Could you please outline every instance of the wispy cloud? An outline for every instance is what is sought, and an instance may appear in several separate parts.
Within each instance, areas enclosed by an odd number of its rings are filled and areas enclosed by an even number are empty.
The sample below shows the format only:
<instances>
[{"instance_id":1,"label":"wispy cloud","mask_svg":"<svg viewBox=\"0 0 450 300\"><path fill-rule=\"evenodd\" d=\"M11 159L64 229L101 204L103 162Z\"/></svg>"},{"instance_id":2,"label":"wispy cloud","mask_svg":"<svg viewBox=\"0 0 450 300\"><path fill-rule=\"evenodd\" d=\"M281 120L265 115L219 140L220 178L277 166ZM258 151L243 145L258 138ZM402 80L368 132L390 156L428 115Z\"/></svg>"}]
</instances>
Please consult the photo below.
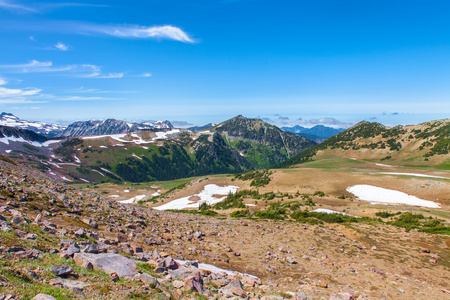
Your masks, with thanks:
<instances>
[{"instance_id":1,"label":"wispy cloud","mask_svg":"<svg viewBox=\"0 0 450 300\"><path fill-rule=\"evenodd\" d=\"M25 12L32 13L39 13L51 10L69 7L106 7L106 5L101 5L82 3L71 2L51 3L35 3L31 6L24 5L19 3L19 1L7 0L0 0L0 8L6 9L12 11L21 13Z\"/></svg>"},{"instance_id":2,"label":"wispy cloud","mask_svg":"<svg viewBox=\"0 0 450 300\"><path fill-rule=\"evenodd\" d=\"M153 75L150 73L144 73L139 76L141 77L150 77Z\"/></svg>"},{"instance_id":3,"label":"wispy cloud","mask_svg":"<svg viewBox=\"0 0 450 300\"><path fill-rule=\"evenodd\" d=\"M0 0L0 8L18 12L37 12L37 10L33 8L19 4L14 1L2 0Z\"/></svg>"},{"instance_id":4,"label":"wispy cloud","mask_svg":"<svg viewBox=\"0 0 450 300\"><path fill-rule=\"evenodd\" d=\"M56 49L63 51L68 51L70 47L67 45L61 42L58 42L58 43L54 45Z\"/></svg>"},{"instance_id":5,"label":"wispy cloud","mask_svg":"<svg viewBox=\"0 0 450 300\"><path fill-rule=\"evenodd\" d=\"M111 73L103 74L101 71L101 67L96 65L90 64L78 64L59 66L54 66L52 62L50 61L41 62L36 60L33 60L28 63L23 64L5 65L0 65L0 69L4 69L13 73L35 73L58 72L65 72L72 75L79 77L92 78L123 78L125 73Z\"/></svg>"},{"instance_id":6,"label":"wispy cloud","mask_svg":"<svg viewBox=\"0 0 450 300\"><path fill-rule=\"evenodd\" d=\"M86 88L82 86L79 88L67 90L63 91L66 93L83 93L102 94L107 94L111 93L118 94L123 94L138 93L135 91L118 91L106 90L102 90L91 88Z\"/></svg>"},{"instance_id":7,"label":"wispy cloud","mask_svg":"<svg viewBox=\"0 0 450 300\"><path fill-rule=\"evenodd\" d=\"M101 74L94 77L97 78L113 79L115 78L122 78L124 77L124 73L110 73L102 75Z\"/></svg>"},{"instance_id":8,"label":"wispy cloud","mask_svg":"<svg viewBox=\"0 0 450 300\"><path fill-rule=\"evenodd\" d=\"M0 78L0 85L4 85L8 83L6 80L1 77Z\"/></svg>"},{"instance_id":9,"label":"wispy cloud","mask_svg":"<svg viewBox=\"0 0 450 300\"><path fill-rule=\"evenodd\" d=\"M80 28L88 32L100 33L121 38L163 39L170 39L186 43L194 43L194 41L188 34L178 27L170 25L158 26L148 26L126 25L88 25Z\"/></svg>"},{"instance_id":10,"label":"wispy cloud","mask_svg":"<svg viewBox=\"0 0 450 300\"><path fill-rule=\"evenodd\" d=\"M90 97L80 96L71 96L67 97L60 98L57 100L64 101L87 101L104 100L119 100L118 98L114 98L98 97L94 96Z\"/></svg>"},{"instance_id":11,"label":"wispy cloud","mask_svg":"<svg viewBox=\"0 0 450 300\"><path fill-rule=\"evenodd\" d=\"M11 89L3 87L0 87L0 98L9 97L31 96L34 96L40 93L41 91L41 89L35 89L37 88L29 89Z\"/></svg>"},{"instance_id":12,"label":"wispy cloud","mask_svg":"<svg viewBox=\"0 0 450 300\"><path fill-rule=\"evenodd\" d=\"M316 125L322 125L331 127L336 128L348 128L356 124L354 123L356 122L344 122L334 118L320 118L316 119L304 120L302 118L298 118L294 123L297 125L305 126L308 127L312 127Z\"/></svg>"}]
</instances>

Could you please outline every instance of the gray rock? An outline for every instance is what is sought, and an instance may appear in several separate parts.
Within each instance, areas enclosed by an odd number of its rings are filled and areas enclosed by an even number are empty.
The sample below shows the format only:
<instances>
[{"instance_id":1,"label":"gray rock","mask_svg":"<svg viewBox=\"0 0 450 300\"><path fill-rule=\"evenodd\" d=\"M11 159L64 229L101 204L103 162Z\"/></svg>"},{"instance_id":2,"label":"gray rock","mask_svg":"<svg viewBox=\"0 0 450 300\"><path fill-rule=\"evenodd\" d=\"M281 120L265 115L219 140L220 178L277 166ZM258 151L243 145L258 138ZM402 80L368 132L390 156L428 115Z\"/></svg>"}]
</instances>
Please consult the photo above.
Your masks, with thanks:
<instances>
[{"instance_id":1,"label":"gray rock","mask_svg":"<svg viewBox=\"0 0 450 300\"><path fill-rule=\"evenodd\" d=\"M68 253L66 254L72 257L75 253L79 253L80 251L80 250L77 246L76 244L75 244L71 246L67 249L66 253Z\"/></svg>"},{"instance_id":2,"label":"gray rock","mask_svg":"<svg viewBox=\"0 0 450 300\"><path fill-rule=\"evenodd\" d=\"M171 272L170 275L173 279L179 278L180 280L184 280L193 275L200 272L199 269L194 267L195 266L191 266L187 267L183 266Z\"/></svg>"},{"instance_id":3,"label":"gray rock","mask_svg":"<svg viewBox=\"0 0 450 300\"><path fill-rule=\"evenodd\" d=\"M167 258L166 256L165 263L165 267L172 270L178 269L179 267L178 263L170 256L168 256Z\"/></svg>"},{"instance_id":4,"label":"gray rock","mask_svg":"<svg viewBox=\"0 0 450 300\"><path fill-rule=\"evenodd\" d=\"M72 267L64 266L59 266L57 267L53 267L49 269L57 275L55 276L66 276L74 272Z\"/></svg>"},{"instance_id":5,"label":"gray rock","mask_svg":"<svg viewBox=\"0 0 450 300\"><path fill-rule=\"evenodd\" d=\"M117 273L120 278L127 277L133 277L137 274L136 267L136 263L132 260L126 257L119 254L107 253L96 254L88 253L74 253L74 260L77 265L86 265L88 261L93 265L94 269L98 269L103 271L109 274L113 273Z\"/></svg>"},{"instance_id":6,"label":"gray rock","mask_svg":"<svg viewBox=\"0 0 450 300\"><path fill-rule=\"evenodd\" d=\"M89 244L83 251L83 252L88 253L100 253L102 252L102 248L99 245L95 244Z\"/></svg>"},{"instance_id":7,"label":"gray rock","mask_svg":"<svg viewBox=\"0 0 450 300\"><path fill-rule=\"evenodd\" d=\"M59 285L67 289L79 289L81 290L90 284L85 283L81 281L71 280L67 279L55 278L50 280L50 285Z\"/></svg>"},{"instance_id":8,"label":"gray rock","mask_svg":"<svg viewBox=\"0 0 450 300\"><path fill-rule=\"evenodd\" d=\"M135 274L134 279L139 280L145 284L149 285L152 288L156 287L158 284L158 282L156 278L148 274L144 273L140 273L136 275Z\"/></svg>"}]
</instances>

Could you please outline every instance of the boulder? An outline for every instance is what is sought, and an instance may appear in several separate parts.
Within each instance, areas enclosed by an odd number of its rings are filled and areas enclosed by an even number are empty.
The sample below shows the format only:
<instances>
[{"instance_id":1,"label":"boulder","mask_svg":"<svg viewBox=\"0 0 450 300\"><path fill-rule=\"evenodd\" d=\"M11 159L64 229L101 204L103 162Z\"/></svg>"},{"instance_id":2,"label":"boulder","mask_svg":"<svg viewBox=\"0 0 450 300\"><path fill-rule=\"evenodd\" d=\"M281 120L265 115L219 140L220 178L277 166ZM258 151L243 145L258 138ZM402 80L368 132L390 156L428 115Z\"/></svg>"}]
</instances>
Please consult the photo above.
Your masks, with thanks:
<instances>
[{"instance_id":1,"label":"boulder","mask_svg":"<svg viewBox=\"0 0 450 300\"><path fill-rule=\"evenodd\" d=\"M74 260L77 265L86 265L89 261L95 269L101 270L109 274L113 273L117 273L120 278L127 277L132 277L137 274L136 267L136 263L132 260L120 254L108 253L95 254L89 253L74 253Z\"/></svg>"},{"instance_id":2,"label":"boulder","mask_svg":"<svg viewBox=\"0 0 450 300\"><path fill-rule=\"evenodd\" d=\"M71 274L72 272L73 274L73 269L72 267L64 266L57 266L59 267L54 267L50 268L51 271L55 273L56 276L66 276Z\"/></svg>"}]
</instances>

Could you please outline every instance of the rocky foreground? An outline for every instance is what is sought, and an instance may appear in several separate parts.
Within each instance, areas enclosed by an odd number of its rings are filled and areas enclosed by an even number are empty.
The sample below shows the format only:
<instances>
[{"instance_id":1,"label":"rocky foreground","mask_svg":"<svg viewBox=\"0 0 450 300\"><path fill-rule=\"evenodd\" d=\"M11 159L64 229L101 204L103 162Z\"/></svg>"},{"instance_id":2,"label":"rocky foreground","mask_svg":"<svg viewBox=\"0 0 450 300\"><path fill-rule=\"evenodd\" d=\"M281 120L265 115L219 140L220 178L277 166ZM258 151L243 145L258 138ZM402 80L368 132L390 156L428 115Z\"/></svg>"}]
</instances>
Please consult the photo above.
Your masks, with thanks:
<instances>
[{"instance_id":1,"label":"rocky foreground","mask_svg":"<svg viewBox=\"0 0 450 300\"><path fill-rule=\"evenodd\" d=\"M364 224L330 225L308 225L287 221L233 219L223 216L215 217L156 211L149 208L121 204L93 193L59 183L36 171L0 160L0 299L227 299L450 299L450 237L438 235L431 235L415 231L406 232L395 227Z\"/></svg>"}]
</instances>

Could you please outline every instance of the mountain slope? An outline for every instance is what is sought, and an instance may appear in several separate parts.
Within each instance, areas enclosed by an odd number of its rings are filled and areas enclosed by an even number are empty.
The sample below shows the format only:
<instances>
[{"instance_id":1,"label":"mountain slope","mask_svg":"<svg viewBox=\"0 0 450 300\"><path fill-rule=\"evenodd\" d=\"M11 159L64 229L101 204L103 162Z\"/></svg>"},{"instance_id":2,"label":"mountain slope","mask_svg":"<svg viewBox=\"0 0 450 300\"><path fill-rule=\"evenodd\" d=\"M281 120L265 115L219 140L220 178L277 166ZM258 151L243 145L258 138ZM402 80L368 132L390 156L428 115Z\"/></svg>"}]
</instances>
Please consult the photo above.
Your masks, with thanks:
<instances>
[{"instance_id":1,"label":"mountain slope","mask_svg":"<svg viewBox=\"0 0 450 300\"><path fill-rule=\"evenodd\" d=\"M378 123L372 123L364 121L348 129L329 138L322 143L303 152L282 163L280 166L285 167L311 160L324 156L333 157L357 157L363 159L380 160L388 160L392 159L405 164L414 164L426 162L426 165L433 165L448 168L448 161L450 157L450 119L443 119L424 123L416 125L400 126L389 128Z\"/></svg>"},{"instance_id":2,"label":"mountain slope","mask_svg":"<svg viewBox=\"0 0 450 300\"><path fill-rule=\"evenodd\" d=\"M12 114L4 112L0 114L0 125L5 126L23 129L30 130L36 133L51 137L55 136L61 133L65 128L65 126L57 124L52 124L41 122L30 121L22 120Z\"/></svg>"},{"instance_id":3,"label":"mountain slope","mask_svg":"<svg viewBox=\"0 0 450 300\"><path fill-rule=\"evenodd\" d=\"M141 182L157 180L168 180L210 174L239 173L254 169L268 168L276 165L302 150L315 144L313 141L282 131L278 128L256 119L248 119L240 116L224 122L209 130L194 133L188 130L175 129L165 132L139 131L131 133L110 134L76 138L72 138L62 143L60 147L54 151L56 158L46 163L66 169L69 173L68 179L95 182L114 180L121 180L135 182ZM54 173L62 170L52 169ZM115 126L114 131L121 128Z\"/></svg>"},{"instance_id":4,"label":"mountain slope","mask_svg":"<svg viewBox=\"0 0 450 300\"><path fill-rule=\"evenodd\" d=\"M151 130L156 129L169 130L173 128L172 124L168 121L164 121L135 123L129 123L125 121L121 120L112 119L108 119L103 121L98 120L80 121L71 124L59 135L64 137L75 136L88 136L123 133L133 132L141 130Z\"/></svg>"},{"instance_id":5,"label":"mountain slope","mask_svg":"<svg viewBox=\"0 0 450 300\"><path fill-rule=\"evenodd\" d=\"M276 161L284 160L316 144L316 143L304 137L301 137L289 132L285 132L275 126L269 124L259 119L252 119L246 118L240 115L216 126L211 130L222 135L232 144L234 144L235 148L245 154L250 154L254 147L262 146L273 152ZM266 155L269 160L269 153Z\"/></svg>"}]
</instances>

